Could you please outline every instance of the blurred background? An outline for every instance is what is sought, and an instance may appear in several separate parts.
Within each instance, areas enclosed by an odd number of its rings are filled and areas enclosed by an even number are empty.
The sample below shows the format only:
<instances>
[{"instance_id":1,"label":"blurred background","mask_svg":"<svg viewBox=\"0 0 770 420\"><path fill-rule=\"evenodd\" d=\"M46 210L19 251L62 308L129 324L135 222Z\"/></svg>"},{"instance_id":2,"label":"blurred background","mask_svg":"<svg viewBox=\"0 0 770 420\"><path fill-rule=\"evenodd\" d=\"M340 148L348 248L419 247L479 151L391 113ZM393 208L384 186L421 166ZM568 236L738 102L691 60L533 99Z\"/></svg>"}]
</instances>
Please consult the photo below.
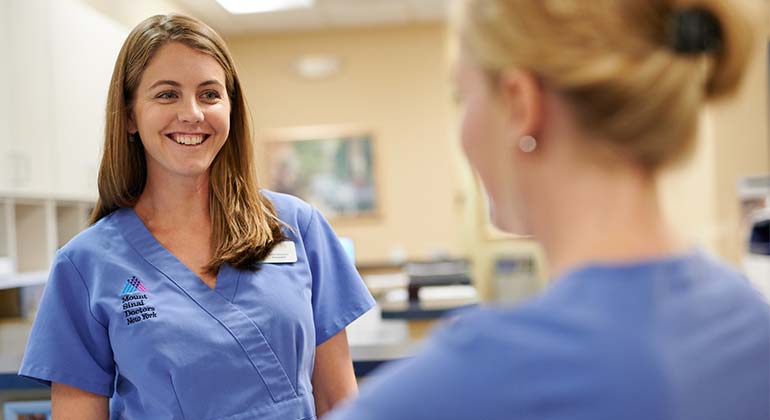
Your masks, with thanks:
<instances>
[{"instance_id":1,"label":"blurred background","mask_svg":"<svg viewBox=\"0 0 770 420\"><path fill-rule=\"evenodd\" d=\"M547 287L548 267L534 241L497 232L489 223L485 198L460 152L457 129L459 113L453 99L447 23L448 0L319 0L303 6L301 0L279 2L257 1L252 9L234 10L248 1L185 0L0 0L0 78L5 96L0 103L0 402L46 399L47 391L15 377L51 259L58 248L86 226L87 216L97 196L96 177L103 137L105 99L113 65L123 41L133 26L150 15L173 12L196 16L224 36L234 57L251 108L262 186L297 194L324 211L380 305L349 329L357 373L362 377L381 362L408 355L435 321L451 311L484 302L515 302ZM705 109L701 116L698 148L692 159L667 173L660 181L665 209L676 226L702 248L745 270L760 289L770 292L767 203L770 187L770 138L768 134L768 37L770 33L770 2L766 0L730 0L750 15L757 35L753 61L739 95Z\"/></svg>"}]
</instances>

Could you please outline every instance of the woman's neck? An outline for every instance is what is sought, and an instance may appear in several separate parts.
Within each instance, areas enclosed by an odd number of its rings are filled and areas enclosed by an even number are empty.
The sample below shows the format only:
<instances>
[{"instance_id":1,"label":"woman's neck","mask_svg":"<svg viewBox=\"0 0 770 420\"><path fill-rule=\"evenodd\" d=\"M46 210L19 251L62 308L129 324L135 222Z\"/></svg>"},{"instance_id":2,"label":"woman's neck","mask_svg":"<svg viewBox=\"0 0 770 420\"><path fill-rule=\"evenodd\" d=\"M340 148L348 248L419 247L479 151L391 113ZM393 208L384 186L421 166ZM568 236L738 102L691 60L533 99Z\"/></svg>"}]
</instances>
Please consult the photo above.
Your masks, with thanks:
<instances>
[{"instance_id":1,"label":"woman's neck","mask_svg":"<svg viewBox=\"0 0 770 420\"><path fill-rule=\"evenodd\" d=\"M678 238L666 222L659 205L654 179L634 172L622 170L611 175L598 171L570 177L567 189L563 185L558 194L553 194L542 212L533 211L532 223L533 235L542 242L549 264L551 274L555 279L568 271L593 262L628 262L648 259L685 252L690 246Z\"/></svg>"},{"instance_id":2,"label":"woman's neck","mask_svg":"<svg viewBox=\"0 0 770 420\"><path fill-rule=\"evenodd\" d=\"M210 228L209 193L209 178L208 173L197 177L166 177L161 181L149 175L143 192L134 208L137 213L151 231L194 227L198 229Z\"/></svg>"}]
</instances>

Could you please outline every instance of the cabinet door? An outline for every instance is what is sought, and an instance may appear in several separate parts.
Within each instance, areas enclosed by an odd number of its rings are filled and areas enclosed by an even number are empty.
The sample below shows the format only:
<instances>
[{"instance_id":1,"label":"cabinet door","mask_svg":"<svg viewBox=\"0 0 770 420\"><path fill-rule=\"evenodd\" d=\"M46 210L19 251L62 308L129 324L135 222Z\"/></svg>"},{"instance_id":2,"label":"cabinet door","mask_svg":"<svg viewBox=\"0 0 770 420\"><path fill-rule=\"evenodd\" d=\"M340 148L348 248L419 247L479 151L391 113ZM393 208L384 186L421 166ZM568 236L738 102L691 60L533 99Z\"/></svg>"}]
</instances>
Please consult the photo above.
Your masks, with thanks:
<instances>
[{"instance_id":1,"label":"cabinet door","mask_svg":"<svg viewBox=\"0 0 770 420\"><path fill-rule=\"evenodd\" d=\"M10 190L11 186L10 180L12 175L11 164L8 154L8 146L10 139L10 102L14 99L10 96L6 96L5 100L0 100L0 191L6 191ZM0 1L0 57L9 57L9 53L8 6L8 2ZM3 65L0 65L0 80L9 80L8 66L3 58Z\"/></svg>"},{"instance_id":2,"label":"cabinet door","mask_svg":"<svg viewBox=\"0 0 770 420\"><path fill-rule=\"evenodd\" d=\"M4 158L10 190L14 192L37 194L45 194L51 191L50 159L51 153L50 147L53 128L51 114L51 74L55 71L51 68L49 36L50 32L48 0L3 1L6 14L6 40L5 44L7 61L3 59L8 83L6 88L8 93L7 114L10 118L7 123L8 127Z\"/></svg>"},{"instance_id":3,"label":"cabinet door","mask_svg":"<svg viewBox=\"0 0 770 420\"><path fill-rule=\"evenodd\" d=\"M109 83L117 55L128 32L127 28L77 0L58 0L51 2L52 61L55 71L52 75L54 88L53 103L54 110L53 119L56 129L52 136L56 173L54 184L59 195L93 198L97 195L96 181L98 164L104 139L105 109Z\"/></svg>"}]
</instances>

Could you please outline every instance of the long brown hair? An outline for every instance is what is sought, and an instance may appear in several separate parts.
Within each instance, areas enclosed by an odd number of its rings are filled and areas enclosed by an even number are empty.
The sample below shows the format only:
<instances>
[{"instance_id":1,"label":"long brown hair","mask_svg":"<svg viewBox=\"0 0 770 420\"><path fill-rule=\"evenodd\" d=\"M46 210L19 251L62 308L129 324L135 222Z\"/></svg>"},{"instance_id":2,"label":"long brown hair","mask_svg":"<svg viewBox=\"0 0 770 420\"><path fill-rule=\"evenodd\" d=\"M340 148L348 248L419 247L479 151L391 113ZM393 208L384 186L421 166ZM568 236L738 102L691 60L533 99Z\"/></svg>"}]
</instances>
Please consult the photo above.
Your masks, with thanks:
<instances>
[{"instance_id":1,"label":"long brown hair","mask_svg":"<svg viewBox=\"0 0 770 420\"><path fill-rule=\"evenodd\" d=\"M134 206L144 190L147 176L146 158L141 141L133 139L128 133L128 123L136 90L147 65L160 47L171 42L178 42L215 58L223 68L226 76L226 87L231 104L229 137L211 165L209 202L211 211L213 256L207 267L210 272L216 272L225 261L238 269L254 269L276 244L285 239L282 225L271 202L259 193L256 175L249 118L242 88L231 56L222 38L212 29L200 21L190 17L171 14L153 16L138 24L128 36L121 49L114 68L107 101L104 149L98 176L99 198L90 219L92 224L120 208Z\"/></svg>"}]
</instances>

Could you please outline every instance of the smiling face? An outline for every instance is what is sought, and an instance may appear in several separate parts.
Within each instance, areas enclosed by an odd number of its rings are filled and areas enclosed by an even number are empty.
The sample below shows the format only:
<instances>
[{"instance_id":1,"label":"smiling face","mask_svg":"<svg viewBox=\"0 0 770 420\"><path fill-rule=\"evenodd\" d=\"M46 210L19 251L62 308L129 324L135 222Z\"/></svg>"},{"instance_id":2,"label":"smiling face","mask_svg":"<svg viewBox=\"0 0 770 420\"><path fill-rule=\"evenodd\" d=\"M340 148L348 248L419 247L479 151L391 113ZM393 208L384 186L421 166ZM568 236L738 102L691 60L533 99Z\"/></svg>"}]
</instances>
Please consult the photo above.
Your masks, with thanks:
<instances>
[{"instance_id":1,"label":"smiling face","mask_svg":"<svg viewBox=\"0 0 770 420\"><path fill-rule=\"evenodd\" d=\"M129 130L132 134L138 132L145 150L148 179L175 177L196 177L207 174L212 163L228 138L231 106L227 93L225 71L215 58L177 42L171 42L159 48L143 73L139 85L133 95L133 104L130 117Z\"/></svg>"}]
</instances>

